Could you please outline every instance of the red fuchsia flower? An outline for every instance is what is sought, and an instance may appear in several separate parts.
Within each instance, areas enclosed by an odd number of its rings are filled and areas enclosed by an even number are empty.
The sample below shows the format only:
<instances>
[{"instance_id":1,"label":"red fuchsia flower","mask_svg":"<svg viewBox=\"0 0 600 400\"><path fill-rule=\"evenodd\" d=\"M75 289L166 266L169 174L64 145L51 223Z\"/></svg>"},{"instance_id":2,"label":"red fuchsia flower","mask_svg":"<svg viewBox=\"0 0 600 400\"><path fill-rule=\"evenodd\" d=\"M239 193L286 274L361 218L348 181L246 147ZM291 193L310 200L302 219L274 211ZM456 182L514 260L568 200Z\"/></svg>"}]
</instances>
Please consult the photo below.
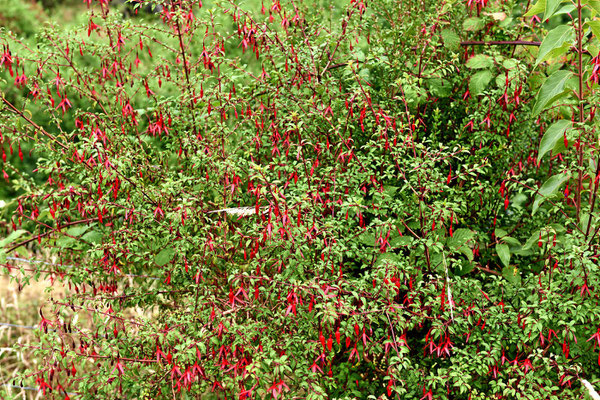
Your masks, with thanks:
<instances>
[{"instance_id":1,"label":"red fuchsia flower","mask_svg":"<svg viewBox=\"0 0 600 400\"><path fill-rule=\"evenodd\" d=\"M24 70L21 75L17 74L19 73L17 72L14 83L18 88L24 87L27 83L27 75L26 77Z\"/></svg>"},{"instance_id":2,"label":"red fuchsia flower","mask_svg":"<svg viewBox=\"0 0 600 400\"><path fill-rule=\"evenodd\" d=\"M428 400L432 400L433 398L432 390L430 388L429 391L425 392L425 388L423 388L423 390L424 396L419 400L424 400L424 399Z\"/></svg>"},{"instance_id":3,"label":"red fuchsia flower","mask_svg":"<svg viewBox=\"0 0 600 400\"><path fill-rule=\"evenodd\" d=\"M13 62L12 56L10 50L5 45L4 50L4 51L0 57L0 65L2 65L7 69L8 69L11 76L13 76L12 64Z\"/></svg>"},{"instance_id":4,"label":"red fuchsia flower","mask_svg":"<svg viewBox=\"0 0 600 400\"><path fill-rule=\"evenodd\" d=\"M289 387L285 384L286 383L282 380L278 382L274 382L273 384L268 390L272 395L274 399L277 399L279 395L283 390L284 388L289 391Z\"/></svg>"},{"instance_id":5,"label":"red fuchsia flower","mask_svg":"<svg viewBox=\"0 0 600 400\"><path fill-rule=\"evenodd\" d=\"M53 325L51 321L44 317L43 312L42 314L41 308L39 312L39 313L42 319L41 320L39 324L41 330L42 328L46 334L47 332L48 326L52 326Z\"/></svg>"},{"instance_id":6,"label":"red fuchsia flower","mask_svg":"<svg viewBox=\"0 0 600 400\"><path fill-rule=\"evenodd\" d=\"M123 364L119 358L112 370L113 371L117 370L116 371L118 372L119 376L123 375L125 369Z\"/></svg>"},{"instance_id":7,"label":"red fuchsia flower","mask_svg":"<svg viewBox=\"0 0 600 400\"><path fill-rule=\"evenodd\" d=\"M34 99L38 99L40 96L41 95L38 84L36 83L34 83L34 87L30 92L30 93Z\"/></svg>"},{"instance_id":8,"label":"red fuchsia flower","mask_svg":"<svg viewBox=\"0 0 600 400\"><path fill-rule=\"evenodd\" d=\"M600 55L595 57L594 57L590 60L593 66L591 74L589 78L589 80L593 83L598 84L600 80L599 74L600 70Z\"/></svg>"},{"instance_id":9,"label":"red fuchsia flower","mask_svg":"<svg viewBox=\"0 0 600 400\"><path fill-rule=\"evenodd\" d=\"M541 22L540 18L536 15L535 15L530 18L530 23L532 24L532 28L536 26L536 24Z\"/></svg>"},{"instance_id":10,"label":"red fuchsia flower","mask_svg":"<svg viewBox=\"0 0 600 400\"><path fill-rule=\"evenodd\" d=\"M56 108L61 108L62 110L63 116L65 112L72 106L65 94L65 97L64 97Z\"/></svg>"},{"instance_id":11,"label":"red fuchsia flower","mask_svg":"<svg viewBox=\"0 0 600 400\"><path fill-rule=\"evenodd\" d=\"M42 391L44 396L46 395L46 391L48 390L52 390L52 387L42 378L44 377L40 377L36 379L36 383L39 387L39 391L40 389Z\"/></svg>"}]
</instances>

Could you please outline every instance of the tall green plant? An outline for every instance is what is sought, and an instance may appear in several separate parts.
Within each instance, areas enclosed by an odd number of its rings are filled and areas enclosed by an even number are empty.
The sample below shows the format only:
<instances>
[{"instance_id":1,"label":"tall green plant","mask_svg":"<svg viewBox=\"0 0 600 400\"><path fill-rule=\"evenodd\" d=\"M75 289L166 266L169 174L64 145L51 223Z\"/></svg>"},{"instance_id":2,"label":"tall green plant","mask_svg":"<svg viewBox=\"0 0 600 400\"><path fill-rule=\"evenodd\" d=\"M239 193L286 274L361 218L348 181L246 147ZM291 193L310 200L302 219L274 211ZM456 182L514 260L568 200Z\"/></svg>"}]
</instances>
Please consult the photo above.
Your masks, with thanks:
<instances>
[{"instance_id":1,"label":"tall green plant","mask_svg":"<svg viewBox=\"0 0 600 400\"><path fill-rule=\"evenodd\" d=\"M568 206L551 197L564 181L561 174L547 180L548 164L539 165L539 130L550 118L538 114L551 86L545 82L534 105L535 74L527 85L535 61L519 46L536 44L534 40L523 40L516 3L381 0L368 4L359 0L332 5L313 2L230 3L164 2L159 21L125 21L102 0L93 5L85 25L68 32L50 28L38 36L38 47L8 36L0 62L16 91L11 98L3 89L0 127L4 144L29 141L39 158L36 171L28 171L17 159L2 161L7 181L25 192L15 200L11 234L1 243L0 260L16 279L13 255L27 244L40 254L51 254L58 265L39 265L35 277L48 277L64 285L67 295L51 300L51 312L39 310L39 367L23 372L23 384L36 384L47 396L64 397L75 391L81 398L265 397L348 398L578 398L583 394L580 377L596 385L598 330L595 259L584 259ZM44 185L36 185L35 175L43 175Z\"/></svg>"}]
</instances>

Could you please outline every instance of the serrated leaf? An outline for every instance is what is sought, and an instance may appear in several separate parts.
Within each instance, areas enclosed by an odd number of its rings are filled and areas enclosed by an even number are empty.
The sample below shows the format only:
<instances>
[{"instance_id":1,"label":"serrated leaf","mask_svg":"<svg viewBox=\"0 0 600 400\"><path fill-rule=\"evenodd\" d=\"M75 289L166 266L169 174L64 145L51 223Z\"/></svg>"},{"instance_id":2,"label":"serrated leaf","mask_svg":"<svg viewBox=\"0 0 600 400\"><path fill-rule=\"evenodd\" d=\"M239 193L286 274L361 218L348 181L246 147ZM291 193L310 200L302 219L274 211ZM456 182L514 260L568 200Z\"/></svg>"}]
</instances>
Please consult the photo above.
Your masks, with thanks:
<instances>
[{"instance_id":1,"label":"serrated leaf","mask_svg":"<svg viewBox=\"0 0 600 400\"><path fill-rule=\"evenodd\" d=\"M370 247L374 246L376 242L376 239L375 234L367 231L367 232L362 233L358 238L360 243L361 243Z\"/></svg>"},{"instance_id":2,"label":"serrated leaf","mask_svg":"<svg viewBox=\"0 0 600 400\"><path fill-rule=\"evenodd\" d=\"M445 47L451 50L457 50L460 46L460 37L451 29L445 29L441 31L441 36Z\"/></svg>"},{"instance_id":3,"label":"serrated leaf","mask_svg":"<svg viewBox=\"0 0 600 400\"><path fill-rule=\"evenodd\" d=\"M158 266L163 266L165 265L172 260L175 252L173 248L169 247L164 249L157 254L155 258L155 261Z\"/></svg>"},{"instance_id":4,"label":"serrated leaf","mask_svg":"<svg viewBox=\"0 0 600 400\"><path fill-rule=\"evenodd\" d=\"M475 232L469 229L460 228L455 231L452 237L448 238L448 247L453 250L457 250L459 248L464 245L475 236Z\"/></svg>"},{"instance_id":5,"label":"serrated leaf","mask_svg":"<svg viewBox=\"0 0 600 400\"><path fill-rule=\"evenodd\" d=\"M565 182L571 177L567 174L561 174L557 174L549 178L542 186L538 191L536 198L533 204L532 215L536 213L540 205L544 202L546 198L550 197L556 194L558 190L564 182Z\"/></svg>"},{"instance_id":6,"label":"serrated leaf","mask_svg":"<svg viewBox=\"0 0 600 400\"><path fill-rule=\"evenodd\" d=\"M543 20L546 20L552 17L562 2L564 0L546 0L546 5Z\"/></svg>"},{"instance_id":7,"label":"serrated leaf","mask_svg":"<svg viewBox=\"0 0 600 400\"><path fill-rule=\"evenodd\" d=\"M520 274L517 268L515 268L507 266L502 269L502 276L509 282L516 286L520 286L521 282L521 279Z\"/></svg>"},{"instance_id":8,"label":"serrated leaf","mask_svg":"<svg viewBox=\"0 0 600 400\"><path fill-rule=\"evenodd\" d=\"M551 57L558 57L567 52L574 39L574 29L568 25L560 25L548 33L540 45L535 65L537 66L539 63Z\"/></svg>"},{"instance_id":9,"label":"serrated leaf","mask_svg":"<svg viewBox=\"0 0 600 400\"><path fill-rule=\"evenodd\" d=\"M521 244L518 239L511 237L507 236L505 237L501 240L512 248L520 248L521 246Z\"/></svg>"},{"instance_id":10,"label":"serrated leaf","mask_svg":"<svg viewBox=\"0 0 600 400\"><path fill-rule=\"evenodd\" d=\"M471 69L483 69L488 68L493 66L493 61L489 56L481 54L477 54L469 59L466 63L466 66Z\"/></svg>"},{"instance_id":11,"label":"serrated leaf","mask_svg":"<svg viewBox=\"0 0 600 400\"><path fill-rule=\"evenodd\" d=\"M81 239L87 242L91 243L96 244L101 242L103 236L101 232L95 231L90 231L83 235Z\"/></svg>"},{"instance_id":12,"label":"serrated leaf","mask_svg":"<svg viewBox=\"0 0 600 400\"><path fill-rule=\"evenodd\" d=\"M546 0L540 0L530 8L524 15L524 17L531 17L538 14L545 12L546 8Z\"/></svg>"},{"instance_id":13,"label":"serrated leaf","mask_svg":"<svg viewBox=\"0 0 600 400\"><path fill-rule=\"evenodd\" d=\"M507 267L509 266L511 256L509 246L506 244L500 243L496 245L496 251L503 265Z\"/></svg>"},{"instance_id":14,"label":"serrated leaf","mask_svg":"<svg viewBox=\"0 0 600 400\"><path fill-rule=\"evenodd\" d=\"M565 120L559 120L554 123L547 129L542 138L540 143L537 160L539 163L543 156L547 153L552 150L556 147L557 143L564 143L564 135L567 130L572 128L572 124L571 121Z\"/></svg>"},{"instance_id":15,"label":"serrated leaf","mask_svg":"<svg viewBox=\"0 0 600 400\"><path fill-rule=\"evenodd\" d=\"M86 232L89 227L90 226L83 225L79 225L81 226L76 226L71 228L67 230L67 234L71 235L72 236L80 236L84 233Z\"/></svg>"},{"instance_id":16,"label":"serrated leaf","mask_svg":"<svg viewBox=\"0 0 600 400\"><path fill-rule=\"evenodd\" d=\"M485 24L483 20L483 19L476 17L470 17L472 18L467 18L463 23L463 28L464 30L473 32L478 31L484 28Z\"/></svg>"},{"instance_id":17,"label":"serrated leaf","mask_svg":"<svg viewBox=\"0 0 600 400\"><path fill-rule=\"evenodd\" d=\"M449 238L447 244L449 249L453 251L458 251L465 255L469 261L473 261L473 255L472 250L468 243L470 241L474 238L475 232L469 229L460 228L456 230L451 238Z\"/></svg>"},{"instance_id":18,"label":"serrated leaf","mask_svg":"<svg viewBox=\"0 0 600 400\"><path fill-rule=\"evenodd\" d=\"M537 116L548 106L552 104L565 93L564 87L568 79L573 75L571 71L565 70L558 70L548 77L540 89L536 97L536 102L533 108L532 113L533 116Z\"/></svg>"},{"instance_id":19,"label":"serrated leaf","mask_svg":"<svg viewBox=\"0 0 600 400\"><path fill-rule=\"evenodd\" d=\"M460 263L460 268L455 268L454 273L455 275L459 276L463 276L467 274L472 271L475 267L475 266L472 262L468 261L463 261L461 265Z\"/></svg>"},{"instance_id":20,"label":"serrated leaf","mask_svg":"<svg viewBox=\"0 0 600 400\"><path fill-rule=\"evenodd\" d=\"M470 80L469 85L469 90L472 95L478 95L482 93L486 88L492 78L492 73L487 70L483 70L485 71L480 71L473 75Z\"/></svg>"},{"instance_id":21,"label":"serrated leaf","mask_svg":"<svg viewBox=\"0 0 600 400\"><path fill-rule=\"evenodd\" d=\"M444 79L437 78L435 79L428 79L426 82L430 92L434 96L440 98L448 97L452 92L452 86L450 82Z\"/></svg>"}]
</instances>

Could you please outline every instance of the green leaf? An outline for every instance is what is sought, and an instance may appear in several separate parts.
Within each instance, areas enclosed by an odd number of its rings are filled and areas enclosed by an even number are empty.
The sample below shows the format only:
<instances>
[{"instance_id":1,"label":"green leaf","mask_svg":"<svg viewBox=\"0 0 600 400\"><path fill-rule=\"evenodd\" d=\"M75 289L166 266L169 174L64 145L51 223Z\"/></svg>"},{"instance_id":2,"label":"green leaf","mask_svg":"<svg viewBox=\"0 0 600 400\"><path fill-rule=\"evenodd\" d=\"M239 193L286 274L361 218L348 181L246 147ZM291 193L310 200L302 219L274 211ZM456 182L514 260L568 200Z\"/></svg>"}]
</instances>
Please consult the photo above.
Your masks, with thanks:
<instances>
[{"instance_id":1,"label":"green leaf","mask_svg":"<svg viewBox=\"0 0 600 400\"><path fill-rule=\"evenodd\" d=\"M453 251L458 251L465 255L469 261L473 261L473 255L472 250L468 243L470 241L474 238L475 232L469 229L460 228L455 231L452 237L448 238L447 244L449 249Z\"/></svg>"},{"instance_id":2,"label":"green leaf","mask_svg":"<svg viewBox=\"0 0 600 400\"><path fill-rule=\"evenodd\" d=\"M460 228L454 232L453 236L448 239L448 247L452 250L456 250L465 245L470 240L475 236L475 232L469 229Z\"/></svg>"},{"instance_id":3,"label":"green leaf","mask_svg":"<svg viewBox=\"0 0 600 400\"><path fill-rule=\"evenodd\" d=\"M15 231L14 231L5 238L1 240L0 241L0 247L3 247L13 242L25 233L28 233L24 230L17 230Z\"/></svg>"},{"instance_id":4,"label":"green leaf","mask_svg":"<svg viewBox=\"0 0 600 400\"><path fill-rule=\"evenodd\" d=\"M544 15L543 20L546 20L552 17L562 2L562 0L547 0L546 3L545 11Z\"/></svg>"},{"instance_id":5,"label":"green leaf","mask_svg":"<svg viewBox=\"0 0 600 400\"><path fill-rule=\"evenodd\" d=\"M517 268L507 266L502 269L502 276L509 282L516 286L520 286L521 282L521 279L520 274Z\"/></svg>"},{"instance_id":6,"label":"green leaf","mask_svg":"<svg viewBox=\"0 0 600 400\"><path fill-rule=\"evenodd\" d=\"M599 14L600 14L600 0L584 0L582 3L586 6L587 6L592 10Z\"/></svg>"},{"instance_id":7,"label":"green leaf","mask_svg":"<svg viewBox=\"0 0 600 400\"><path fill-rule=\"evenodd\" d=\"M488 68L493 66L493 61L489 56L481 54L479 54L472 57L466 62L466 66L471 69L483 69Z\"/></svg>"},{"instance_id":8,"label":"green leaf","mask_svg":"<svg viewBox=\"0 0 600 400\"><path fill-rule=\"evenodd\" d=\"M451 50L458 50L460 46L460 37L451 29L445 29L441 31L441 36L445 47Z\"/></svg>"},{"instance_id":9,"label":"green leaf","mask_svg":"<svg viewBox=\"0 0 600 400\"><path fill-rule=\"evenodd\" d=\"M558 190L564 182L569 181L567 180L571 177L567 174L560 173L562 174L557 174L549 178L542 186L539 190L535 200L533 204L532 215L536 213L540 205L540 204L544 202L546 198L553 196Z\"/></svg>"},{"instance_id":10,"label":"green leaf","mask_svg":"<svg viewBox=\"0 0 600 400\"><path fill-rule=\"evenodd\" d=\"M452 92L452 84L448 81L444 79L437 78L433 79L428 79L426 82L429 89L432 95L436 97L441 98L448 97Z\"/></svg>"},{"instance_id":11,"label":"green leaf","mask_svg":"<svg viewBox=\"0 0 600 400\"><path fill-rule=\"evenodd\" d=\"M600 21L596 20L592 20L594 21L587 21L585 25L589 26L592 31L593 35L597 38L600 39Z\"/></svg>"},{"instance_id":12,"label":"green leaf","mask_svg":"<svg viewBox=\"0 0 600 400\"><path fill-rule=\"evenodd\" d=\"M456 263L457 266L454 271L455 275L462 276L466 275L467 274L472 271L475 267L475 266L472 262L463 260L463 262L461 263Z\"/></svg>"},{"instance_id":13,"label":"green leaf","mask_svg":"<svg viewBox=\"0 0 600 400\"><path fill-rule=\"evenodd\" d=\"M470 80L469 85L469 90L472 95L478 95L482 93L486 88L492 78L492 73L487 70L483 70L485 71L480 71L473 75Z\"/></svg>"},{"instance_id":14,"label":"green leaf","mask_svg":"<svg viewBox=\"0 0 600 400\"><path fill-rule=\"evenodd\" d=\"M510 262L511 255L509 247L507 244L500 243L496 245L496 251L501 261L504 266L508 267Z\"/></svg>"},{"instance_id":15,"label":"green leaf","mask_svg":"<svg viewBox=\"0 0 600 400\"><path fill-rule=\"evenodd\" d=\"M531 17L546 11L546 0L539 0L537 3L532 6L526 14L524 14L524 17Z\"/></svg>"},{"instance_id":16,"label":"green leaf","mask_svg":"<svg viewBox=\"0 0 600 400\"><path fill-rule=\"evenodd\" d=\"M471 31L473 32L478 31L484 28L485 24L482 18L472 17L467 19L463 22L463 29L467 31Z\"/></svg>"},{"instance_id":17,"label":"green leaf","mask_svg":"<svg viewBox=\"0 0 600 400\"><path fill-rule=\"evenodd\" d=\"M577 9L576 8L573 4L567 4L563 6L553 15L556 16L564 14L570 14Z\"/></svg>"},{"instance_id":18,"label":"green leaf","mask_svg":"<svg viewBox=\"0 0 600 400\"><path fill-rule=\"evenodd\" d=\"M537 65L546 59L558 57L567 52L574 39L574 28L568 25L560 25L548 33L540 45L535 65Z\"/></svg>"},{"instance_id":19,"label":"green leaf","mask_svg":"<svg viewBox=\"0 0 600 400\"><path fill-rule=\"evenodd\" d=\"M376 237L374 233L367 231L363 232L358 238L359 242L367 246L372 247L375 245L376 241Z\"/></svg>"},{"instance_id":20,"label":"green leaf","mask_svg":"<svg viewBox=\"0 0 600 400\"><path fill-rule=\"evenodd\" d=\"M97 244L100 243L103 237L102 233L101 233L97 231L90 231L83 235L81 239L89 243Z\"/></svg>"},{"instance_id":21,"label":"green leaf","mask_svg":"<svg viewBox=\"0 0 600 400\"><path fill-rule=\"evenodd\" d=\"M554 149L557 145L557 143L563 143L564 139L564 135L566 131L572 129L572 125L571 121L565 120L558 120L549 127L544 134L541 140L539 148L537 161L539 163L543 156L550 151Z\"/></svg>"},{"instance_id":22,"label":"green leaf","mask_svg":"<svg viewBox=\"0 0 600 400\"><path fill-rule=\"evenodd\" d=\"M174 256L175 252L173 248L169 247L164 249L157 254L155 258L155 261L158 266L163 266L172 260Z\"/></svg>"},{"instance_id":23,"label":"green leaf","mask_svg":"<svg viewBox=\"0 0 600 400\"><path fill-rule=\"evenodd\" d=\"M536 97L536 102L533 108L532 113L533 116L537 116L548 106L554 103L559 98L565 94L564 88L568 79L573 75L571 71L565 70L558 70L548 77L540 89Z\"/></svg>"},{"instance_id":24,"label":"green leaf","mask_svg":"<svg viewBox=\"0 0 600 400\"><path fill-rule=\"evenodd\" d=\"M79 225L81 226L76 226L71 228L67 230L67 234L71 235L72 236L80 236L85 232L86 232L89 227L85 225Z\"/></svg>"}]
</instances>

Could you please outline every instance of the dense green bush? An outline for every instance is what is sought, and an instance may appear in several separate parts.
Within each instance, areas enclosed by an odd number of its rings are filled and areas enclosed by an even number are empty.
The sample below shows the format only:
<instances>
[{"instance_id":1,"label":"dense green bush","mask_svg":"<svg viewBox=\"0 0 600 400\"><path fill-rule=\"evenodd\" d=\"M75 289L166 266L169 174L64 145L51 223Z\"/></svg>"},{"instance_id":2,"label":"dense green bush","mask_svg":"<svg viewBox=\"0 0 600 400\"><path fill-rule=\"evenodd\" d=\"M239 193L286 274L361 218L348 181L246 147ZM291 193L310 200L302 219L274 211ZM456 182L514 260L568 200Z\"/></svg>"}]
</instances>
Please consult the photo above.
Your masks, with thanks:
<instances>
[{"instance_id":1,"label":"dense green bush","mask_svg":"<svg viewBox=\"0 0 600 400\"><path fill-rule=\"evenodd\" d=\"M70 268L42 266L36 277L50 275L67 287L67 298L54 298L52 315L40 314L39 368L23 373L23 384L34 382L47 395L62 397L72 391L84 398L264 397L474 399L503 398L559 399L583 397L582 379L597 384L599 329L597 248L595 122L597 51L595 1L580 5L587 25L579 24L578 8L557 8L561 1L538 2L526 18L522 2L456 1L353 0L347 3L293 2L165 2L159 19L124 19L103 0L93 5L86 24L68 31L52 27L39 32L33 44L8 36L3 46L2 147L31 143L38 164L34 172L13 156L2 163L5 180L23 193L13 200L12 231L0 254L3 259L32 242ZM534 58L527 47L544 34L537 13L554 26ZM574 22L562 22L566 12Z\"/></svg>"}]
</instances>

